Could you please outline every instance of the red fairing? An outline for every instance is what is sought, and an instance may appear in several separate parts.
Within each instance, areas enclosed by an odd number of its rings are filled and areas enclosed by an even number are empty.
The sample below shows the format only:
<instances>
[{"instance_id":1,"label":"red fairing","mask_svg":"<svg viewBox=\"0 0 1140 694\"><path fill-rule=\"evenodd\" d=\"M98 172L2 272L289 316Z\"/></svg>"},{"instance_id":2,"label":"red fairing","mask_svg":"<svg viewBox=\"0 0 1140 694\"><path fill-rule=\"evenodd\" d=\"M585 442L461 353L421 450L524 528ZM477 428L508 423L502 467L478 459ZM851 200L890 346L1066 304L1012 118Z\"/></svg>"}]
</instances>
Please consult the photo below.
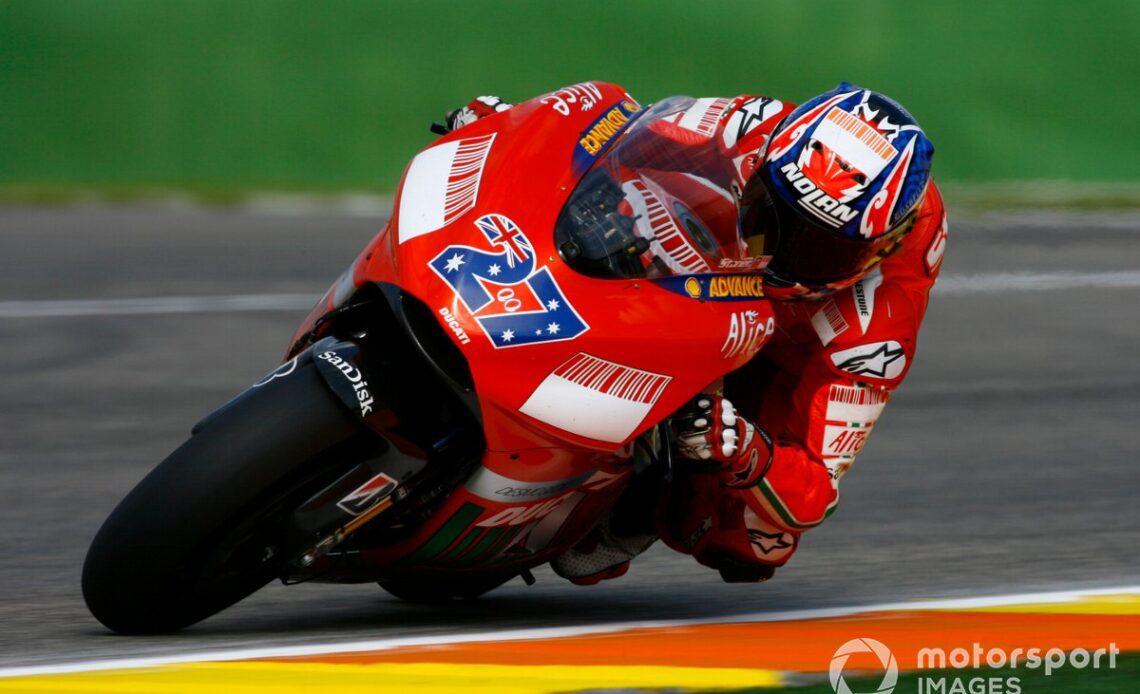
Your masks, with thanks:
<instances>
[{"instance_id":1,"label":"red fairing","mask_svg":"<svg viewBox=\"0 0 1140 694\"><path fill-rule=\"evenodd\" d=\"M428 305L468 359L483 409L488 448L499 450L568 445L603 451L614 451L677 408L712 379L744 362L741 354L727 359L720 349L739 304L698 302L645 281L600 280L580 275L561 262L550 230L582 172L642 109L622 88L598 82L562 90L487 116L444 137L413 160L406 171L386 239L391 251L362 264L361 281L394 280ZM767 301L754 301L761 322L771 315ZM709 368L676 368L701 359ZM391 255L395 267L382 267L375 262ZM639 338L649 331L656 335L651 344Z\"/></svg>"},{"instance_id":2,"label":"red fairing","mask_svg":"<svg viewBox=\"0 0 1140 694\"><path fill-rule=\"evenodd\" d=\"M482 412L487 452L474 476L448 496L438 511L406 542L364 553L377 566L410 556L411 564L453 569L474 565L474 560L534 565L562 552L590 529L614 502L630 476L631 441L666 418L712 382L748 362L769 340L774 329L773 308L758 290L757 270L750 262L701 268L701 279L682 286L655 282L656 276L628 279L590 277L569 267L555 246L555 223L580 180L611 152L644 109L617 85L595 82L570 86L486 116L457 129L428 146L409 163L398 190L392 220L329 291L298 332L299 339L311 331L319 318L367 283L393 283L427 305L442 329L468 360ZM613 169L628 198L622 214L634 203L645 207L638 224L667 224L656 213L661 208L673 215L681 195L709 225L735 230L735 210L728 187L689 179L670 167L660 170L626 161ZM730 102L724 100L677 125L707 144L720 127ZM690 261L681 245L670 246L667 232L654 228L661 256L680 267ZM706 163L738 180L737 163L720 155ZM734 127L743 135L755 127L754 119Z\"/></svg>"}]
</instances>

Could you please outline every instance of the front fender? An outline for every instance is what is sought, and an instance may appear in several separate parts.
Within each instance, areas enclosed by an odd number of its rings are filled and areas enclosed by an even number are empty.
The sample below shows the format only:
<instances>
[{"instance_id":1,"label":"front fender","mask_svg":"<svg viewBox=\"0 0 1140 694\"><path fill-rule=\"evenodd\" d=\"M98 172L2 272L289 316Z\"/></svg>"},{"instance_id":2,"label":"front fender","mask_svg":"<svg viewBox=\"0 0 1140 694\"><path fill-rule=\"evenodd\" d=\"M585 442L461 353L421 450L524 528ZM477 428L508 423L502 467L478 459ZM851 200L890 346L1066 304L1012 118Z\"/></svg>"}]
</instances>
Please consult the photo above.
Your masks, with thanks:
<instances>
[{"instance_id":1,"label":"front fender","mask_svg":"<svg viewBox=\"0 0 1140 694\"><path fill-rule=\"evenodd\" d=\"M277 367L240 394L216 409L193 426L191 434L197 434L223 413L258 389L276 379L289 377L299 368L312 362L323 381L344 405L377 431L383 431L377 422L369 422L370 417L383 410L370 386L366 368L363 364L361 347L354 342L327 336Z\"/></svg>"},{"instance_id":2,"label":"front fender","mask_svg":"<svg viewBox=\"0 0 1140 694\"><path fill-rule=\"evenodd\" d=\"M382 408L377 402L376 396L363 363L361 347L353 342L329 337L320 340L306 351L323 379L332 391L350 410L355 412L366 422Z\"/></svg>"}]
</instances>

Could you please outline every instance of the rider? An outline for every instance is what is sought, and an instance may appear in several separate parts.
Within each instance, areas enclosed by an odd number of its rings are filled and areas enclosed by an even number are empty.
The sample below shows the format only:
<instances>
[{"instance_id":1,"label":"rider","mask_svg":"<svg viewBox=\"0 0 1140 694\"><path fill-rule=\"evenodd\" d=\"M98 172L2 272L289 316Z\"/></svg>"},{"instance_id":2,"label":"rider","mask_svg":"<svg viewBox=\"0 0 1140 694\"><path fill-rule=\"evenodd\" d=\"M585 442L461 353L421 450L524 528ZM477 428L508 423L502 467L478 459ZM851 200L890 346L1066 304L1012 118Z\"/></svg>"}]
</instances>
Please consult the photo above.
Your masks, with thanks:
<instances>
[{"instance_id":1,"label":"rider","mask_svg":"<svg viewBox=\"0 0 1140 694\"><path fill-rule=\"evenodd\" d=\"M846 83L797 106L767 97L746 95L730 99L671 97L644 114L657 141L645 150L645 160L701 161L721 173L699 179L702 185L718 185L734 204L738 228L750 256L771 258L763 269L765 295L772 299L778 327L772 340L747 365L713 384L673 418L676 453L694 463L677 467L674 481L662 494L647 484L633 484L609 518L570 552L551 563L557 574L586 585L625 574L631 560L659 537L672 547L719 571L728 582L765 581L794 554L802 533L822 523L837 507L839 482L851 466L891 395L913 363L918 332L946 245L946 218L940 193L929 176L933 146L912 116L898 103L879 93ZM496 97L482 97L447 115L450 130L511 106Z\"/></svg>"}]
</instances>

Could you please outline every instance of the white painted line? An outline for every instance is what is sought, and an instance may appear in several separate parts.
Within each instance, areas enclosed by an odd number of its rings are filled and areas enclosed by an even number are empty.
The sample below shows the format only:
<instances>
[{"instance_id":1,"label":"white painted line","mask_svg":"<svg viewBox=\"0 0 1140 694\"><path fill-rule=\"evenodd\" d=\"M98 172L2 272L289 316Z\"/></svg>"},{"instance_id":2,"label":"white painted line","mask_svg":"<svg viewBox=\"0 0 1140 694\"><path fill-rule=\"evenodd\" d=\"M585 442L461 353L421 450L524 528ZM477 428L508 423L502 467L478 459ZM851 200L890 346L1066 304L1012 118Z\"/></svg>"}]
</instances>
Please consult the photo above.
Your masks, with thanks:
<instances>
[{"instance_id":1,"label":"white painted line","mask_svg":"<svg viewBox=\"0 0 1140 694\"><path fill-rule=\"evenodd\" d=\"M247 295L196 296L78 300L12 301L0 302L0 318L63 317L122 315L145 315L191 313L216 313L262 311L302 311L313 307L320 296L313 294L253 294Z\"/></svg>"},{"instance_id":2,"label":"white painted line","mask_svg":"<svg viewBox=\"0 0 1140 694\"><path fill-rule=\"evenodd\" d=\"M954 295L984 293L1002 293L1014 291L1043 291L1085 288L1140 288L1140 270L1136 271L1093 272L1013 273L1000 273L973 275L949 275L941 278L936 282L933 293L937 295Z\"/></svg>"},{"instance_id":3,"label":"white painted line","mask_svg":"<svg viewBox=\"0 0 1140 694\"><path fill-rule=\"evenodd\" d=\"M0 319L23 318L177 314L186 313L212 313L307 310L315 304L318 294L250 294L243 295L193 296L76 300L0 301ZM934 288L935 295L952 295L1061 290L1084 288L1140 288L1140 270L1133 271L1086 273L1004 273L973 275L949 275L939 279Z\"/></svg>"},{"instance_id":4,"label":"white painted line","mask_svg":"<svg viewBox=\"0 0 1140 694\"><path fill-rule=\"evenodd\" d=\"M389 650L404 647L547 639L614 633L638 629L755 622L776 622L843 617L872 612L962 609L1035 604L1062 604L1103 595L1140 595L1140 585L1121 587L1019 594L970 598L914 601L778 612L762 612L719 617L666 621L615 622L606 624L528 629L515 629L459 634L390 638L367 641L315 644L300 646L237 649L181 655L144 658L88 661L51 665L0 669L0 678L144 668L184 663L223 662L255 659L301 657L340 653L353 653ZM125 644L131 637L123 637Z\"/></svg>"}]
</instances>

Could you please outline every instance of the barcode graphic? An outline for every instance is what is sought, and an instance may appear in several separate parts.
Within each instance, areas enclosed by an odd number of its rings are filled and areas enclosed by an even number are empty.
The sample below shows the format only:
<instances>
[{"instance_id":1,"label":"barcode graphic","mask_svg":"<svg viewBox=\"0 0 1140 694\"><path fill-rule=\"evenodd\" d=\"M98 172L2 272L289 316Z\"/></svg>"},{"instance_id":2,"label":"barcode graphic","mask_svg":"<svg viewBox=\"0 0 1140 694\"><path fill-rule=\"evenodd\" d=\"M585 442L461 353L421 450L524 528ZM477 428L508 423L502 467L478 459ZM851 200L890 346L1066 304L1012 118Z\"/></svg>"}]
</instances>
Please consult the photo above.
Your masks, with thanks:
<instances>
[{"instance_id":1,"label":"barcode graphic","mask_svg":"<svg viewBox=\"0 0 1140 694\"><path fill-rule=\"evenodd\" d=\"M630 183L641 195L646 207L647 218L655 238L653 239L660 247L663 253L676 263L682 270L688 273L706 272L709 268L702 256L695 250L681 231L660 199L639 179Z\"/></svg>"},{"instance_id":2,"label":"barcode graphic","mask_svg":"<svg viewBox=\"0 0 1140 694\"><path fill-rule=\"evenodd\" d=\"M834 123L842 129L852 134L885 162L889 161L896 152L895 148L881 135L872 127L863 121L848 113L837 108L830 110L827 114L826 119Z\"/></svg>"},{"instance_id":3,"label":"barcode graphic","mask_svg":"<svg viewBox=\"0 0 1140 694\"><path fill-rule=\"evenodd\" d=\"M711 102L701 118L697 126L697 132L710 137L714 134L718 120L732 100L725 98L720 98Z\"/></svg>"},{"instance_id":4,"label":"barcode graphic","mask_svg":"<svg viewBox=\"0 0 1140 694\"><path fill-rule=\"evenodd\" d=\"M852 405L883 405L889 400L889 392L884 390L847 386L832 384L830 388L829 397L830 402Z\"/></svg>"},{"instance_id":5,"label":"barcode graphic","mask_svg":"<svg viewBox=\"0 0 1140 694\"><path fill-rule=\"evenodd\" d=\"M843 316L835 301L830 298L823 306L822 311L829 325L836 335L842 334L848 329L848 325Z\"/></svg>"},{"instance_id":6,"label":"barcode graphic","mask_svg":"<svg viewBox=\"0 0 1140 694\"><path fill-rule=\"evenodd\" d=\"M556 369L553 374L583 387L621 399L648 405L652 405L657 401L667 384L671 381L671 377L661 375L611 362L583 353L579 353Z\"/></svg>"},{"instance_id":7,"label":"barcode graphic","mask_svg":"<svg viewBox=\"0 0 1140 694\"><path fill-rule=\"evenodd\" d=\"M453 158L446 188L444 208L444 225L450 224L463 214L474 207L484 165L496 134L492 133L483 137L461 140Z\"/></svg>"}]
</instances>

